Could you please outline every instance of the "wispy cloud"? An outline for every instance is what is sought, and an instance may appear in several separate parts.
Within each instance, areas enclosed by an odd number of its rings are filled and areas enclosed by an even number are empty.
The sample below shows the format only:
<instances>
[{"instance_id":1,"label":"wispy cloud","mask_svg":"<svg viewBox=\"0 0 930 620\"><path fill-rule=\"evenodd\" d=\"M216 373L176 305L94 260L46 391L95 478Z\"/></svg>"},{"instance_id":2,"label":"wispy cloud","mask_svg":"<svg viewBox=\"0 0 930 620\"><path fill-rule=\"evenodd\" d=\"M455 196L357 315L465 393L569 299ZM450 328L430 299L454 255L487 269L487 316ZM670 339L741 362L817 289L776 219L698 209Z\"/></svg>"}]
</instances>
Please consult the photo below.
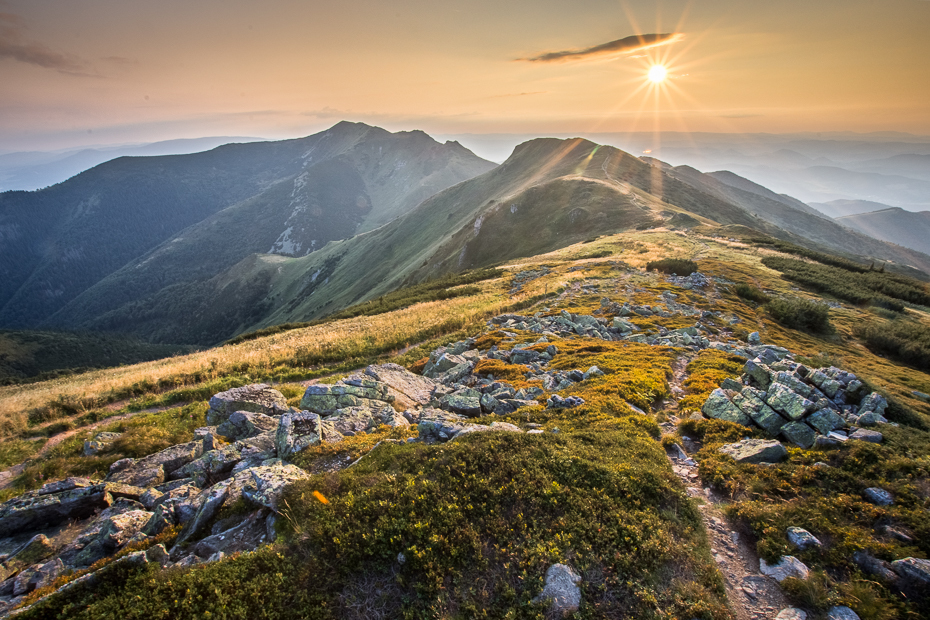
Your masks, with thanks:
<instances>
[{"instance_id":1,"label":"wispy cloud","mask_svg":"<svg viewBox=\"0 0 930 620\"><path fill-rule=\"evenodd\" d=\"M638 51L649 48L672 43L681 39L684 35L680 33L662 33L660 34L650 34L632 35L624 38L583 49L555 51L546 52L532 57L516 59L521 61L538 62L555 62L590 59Z\"/></svg>"},{"instance_id":2,"label":"wispy cloud","mask_svg":"<svg viewBox=\"0 0 930 620\"><path fill-rule=\"evenodd\" d=\"M79 75L86 75L86 63L76 56L58 52L39 42L27 40L25 36L26 29L21 19L17 15L8 13L0 13L0 59L6 58L48 69L56 70L63 73Z\"/></svg>"}]
</instances>

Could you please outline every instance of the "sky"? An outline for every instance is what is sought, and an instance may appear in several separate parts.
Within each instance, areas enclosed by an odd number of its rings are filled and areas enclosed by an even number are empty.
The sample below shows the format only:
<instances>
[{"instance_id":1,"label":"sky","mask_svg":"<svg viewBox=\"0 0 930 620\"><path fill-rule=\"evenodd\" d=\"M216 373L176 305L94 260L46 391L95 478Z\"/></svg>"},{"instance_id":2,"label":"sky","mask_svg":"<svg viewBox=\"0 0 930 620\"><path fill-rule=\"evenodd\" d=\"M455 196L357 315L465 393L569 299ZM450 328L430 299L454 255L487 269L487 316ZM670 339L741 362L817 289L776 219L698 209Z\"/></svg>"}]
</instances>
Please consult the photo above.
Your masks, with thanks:
<instances>
[{"instance_id":1,"label":"sky","mask_svg":"<svg viewBox=\"0 0 930 620\"><path fill-rule=\"evenodd\" d=\"M0 151L47 149L222 135L282 138L310 135L345 118L396 130L421 129L433 134L494 133L556 134L645 131L752 133L898 131L930 136L930 0L555 0L349 0L337 3L309 0L0 0ZM656 86L645 77L655 63L667 67L668 79Z\"/></svg>"}]
</instances>

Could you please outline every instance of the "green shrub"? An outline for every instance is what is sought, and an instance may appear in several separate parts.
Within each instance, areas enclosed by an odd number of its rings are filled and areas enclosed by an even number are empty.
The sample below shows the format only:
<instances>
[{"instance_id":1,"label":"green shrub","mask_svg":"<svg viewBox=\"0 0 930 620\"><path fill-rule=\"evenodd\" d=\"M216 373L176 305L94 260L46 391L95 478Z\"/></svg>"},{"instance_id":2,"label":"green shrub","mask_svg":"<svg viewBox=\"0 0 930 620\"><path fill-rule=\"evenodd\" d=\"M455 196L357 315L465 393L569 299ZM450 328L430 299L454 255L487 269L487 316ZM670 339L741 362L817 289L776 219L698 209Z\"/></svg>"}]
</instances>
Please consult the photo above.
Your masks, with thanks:
<instances>
[{"instance_id":1,"label":"green shrub","mask_svg":"<svg viewBox=\"0 0 930 620\"><path fill-rule=\"evenodd\" d=\"M829 308L826 304L811 300L796 298L781 297L768 302L765 307L769 314L779 323L787 327L823 333L831 331L832 327L829 321Z\"/></svg>"},{"instance_id":2,"label":"green shrub","mask_svg":"<svg viewBox=\"0 0 930 620\"><path fill-rule=\"evenodd\" d=\"M668 258L655 261L649 261L646 266L646 271L659 271L668 274L673 274L685 276L698 271L698 266L696 262L688 259Z\"/></svg>"},{"instance_id":3,"label":"green shrub","mask_svg":"<svg viewBox=\"0 0 930 620\"><path fill-rule=\"evenodd\" d=\"M881 323L877 322L872 322L857 326L854 331L855 335L861 339L870 350L893 357L920 370L926 371L930 370L930 329L918 322L901 320Z\"/></svg>"},{"instance_id":4,"label":"green shrub","mask_svg":"<svg viewBox=\"0 0 930 620\"><path fill-rule=\"evenodd\" d=\"M762 304L769 302L770 298L761 290L751 285L742 283L736 285L734 290L740 298Z\"/></svg>"}]
</instances>

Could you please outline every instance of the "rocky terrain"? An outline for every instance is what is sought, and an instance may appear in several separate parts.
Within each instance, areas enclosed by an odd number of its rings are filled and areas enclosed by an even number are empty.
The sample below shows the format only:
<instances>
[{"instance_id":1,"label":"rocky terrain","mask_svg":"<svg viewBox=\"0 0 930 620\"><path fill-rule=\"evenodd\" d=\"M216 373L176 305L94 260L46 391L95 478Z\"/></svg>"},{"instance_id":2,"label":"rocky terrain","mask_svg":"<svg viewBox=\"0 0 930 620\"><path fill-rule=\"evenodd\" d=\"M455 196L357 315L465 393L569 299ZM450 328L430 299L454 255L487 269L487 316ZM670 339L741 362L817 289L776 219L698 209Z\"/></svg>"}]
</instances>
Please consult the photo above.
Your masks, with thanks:
<instances>
[{"instance_id":1,"label":"rocky terrain","mask_svg":"<svg viewBox=\"0 0 930 620\"><path fill-rule=\"evenodd\" d=\"M484 446L546 451L567 441L597 441L621 430L643 455L609 467L619 472L646 457L624 480L644 479L670 474L660 485L692 509L699 537L669 533L691 554L685 564L710 575L703 596L659 603L696 617L853 619L894 617L898 610L920 613L930 577L924 533L928 511L926 455L904 439L926 434L889 394L839 362L824 364L792 348L777 325L751 318L755 311L732 294L734 282L717 268L684 276L644 273L621 260L555 260L512 270L502 285L510 292L549 286L546 279L572 277L567 286L527 310L495 314L465 337L430 348L422 358L372 363L356 371L302 383L297 397L291 386L251 383L214 393L203 410L201 424L183 442L131 458L110 459L103 476L72 475L48 482L0 504L0 597L5 613L34 617L75 617L99 588L117 588L134 574L163 583L268 559L267 553L289 553L329 518L324 511L341 510L347 520L372 481L350 493L339 485L386 477L385 490L426 483L439 473L444 452L495 458ZM617 609L603 593L619 587L592 567L578 538L568 548L534 564L518 607L528 613L597 615L595 608ZM341 582L336 617L389 617L411 601L398 589L393 603L363 592L361 582ZM114 426L86 433L80 456L89 464L121 451L129 433ZM391 575L423 570L423 545L388 543ZM359 536L376 538L385 519L408 519L383 505ZM607 541L612 553L637 555L640 543ZM407 474L387 473L414 455L428 459ZM663 511L646 507L638 519L670 519ZM833 511L832 525L803 502L821 502L819 510ZM306 554L327 554L325 540L315 538ZM378 575L368 577L383 592L394 592ZM561 515L551 537L572 526ZM551 453L551 464L580 457ZM592 487L610 485L605 468ZM396 530L405 536L419 527L411 523ZM889 470L876 470L876 457L889 462ZM435 513L428 527L444 532ZM658 448L662 462L649 460ZM760 329L743 328L753 319ZM594 522L607 524L595 510Z\"/></svg>"}]
</instances>

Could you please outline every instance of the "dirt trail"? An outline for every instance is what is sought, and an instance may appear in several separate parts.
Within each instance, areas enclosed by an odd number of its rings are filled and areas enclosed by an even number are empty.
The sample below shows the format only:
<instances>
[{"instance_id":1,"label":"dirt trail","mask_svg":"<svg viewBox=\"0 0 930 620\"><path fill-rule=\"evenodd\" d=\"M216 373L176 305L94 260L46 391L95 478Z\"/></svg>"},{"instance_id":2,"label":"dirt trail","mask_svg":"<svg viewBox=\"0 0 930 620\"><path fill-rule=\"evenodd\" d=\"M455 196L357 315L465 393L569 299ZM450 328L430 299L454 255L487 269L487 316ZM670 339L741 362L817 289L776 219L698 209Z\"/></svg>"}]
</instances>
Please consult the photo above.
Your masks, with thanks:
<instances>
[{"instance_id":1,"label":"dirt trail","mask_svg":"<svg viewBox=\"0 0 930 620\"><path fill-rule=\"evenodd\" d=\"M712 553L724 580L728 600L737 620L771 620L784 608L791 606L777 582L759 573L759 561L750 533L741 531L728 521L723 511L725 501L701 480L697 464L685 451L694 452L700 449L700 444L694 441L686 441L681 452L674 448L668 451L674 472L679 476L688 493L696 502L709 538ZM686 377L685 367L692 356L682 355L673 363L673 375L669 382L673 396L682 394L682 383ZM675 415L668 415L668 421L662 424L663 432L674 432L679 420ZM670 398L665 404L666 411L674 401Z\"/></svg>"}]
</instances>

